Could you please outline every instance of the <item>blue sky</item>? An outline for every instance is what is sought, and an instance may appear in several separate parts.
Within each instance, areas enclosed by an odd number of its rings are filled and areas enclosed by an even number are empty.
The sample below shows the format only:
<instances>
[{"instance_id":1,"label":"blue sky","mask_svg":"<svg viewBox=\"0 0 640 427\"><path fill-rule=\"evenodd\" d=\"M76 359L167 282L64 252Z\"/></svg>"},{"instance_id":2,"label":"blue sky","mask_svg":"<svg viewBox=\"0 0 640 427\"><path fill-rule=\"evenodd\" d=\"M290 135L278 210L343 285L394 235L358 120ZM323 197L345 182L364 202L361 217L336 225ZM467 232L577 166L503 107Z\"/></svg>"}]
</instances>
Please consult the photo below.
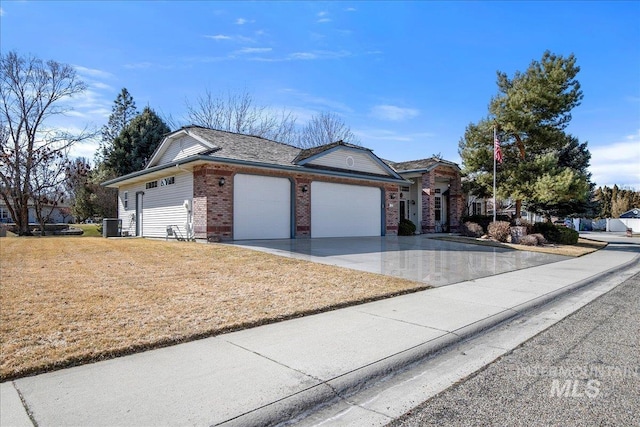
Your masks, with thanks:
<instances>
[{"instance_id":1,"label":"blue sky","mask_svg":"<svg viewBox=\"0 0 640 427\"><path fill-rule=\"evenodd\" d=\"M259 104L294 112L300 124L316 113L329 111L338 114L368 148L381 157L397 161L425 158L440 153L446 159L459 162L457 147L467 125L486 116L489 99L496 94L496 70L512 74L517 70L525 70L531 61L540 59L545 49L561 55L575 54L581 71L578 77L585 95L581 106L575 109L568 131L590 145L593 180L599 185L622 185L640 188L640 2L605 1L537 2L364 2L228 2L0 1L0 6L0 46L3 53L11 50L71 64L89 85L89 90L74 102L74 112L60 124L68 127L101 126L106 122L115 98L123 86L129 90L140 109L148 105L162 115L181 120L185 114L185 99L193 100L207 89L214 93L248 90ZM76 154L92 157L96 146L87 143L76 147Z\"/></svg>"}]
</instances>

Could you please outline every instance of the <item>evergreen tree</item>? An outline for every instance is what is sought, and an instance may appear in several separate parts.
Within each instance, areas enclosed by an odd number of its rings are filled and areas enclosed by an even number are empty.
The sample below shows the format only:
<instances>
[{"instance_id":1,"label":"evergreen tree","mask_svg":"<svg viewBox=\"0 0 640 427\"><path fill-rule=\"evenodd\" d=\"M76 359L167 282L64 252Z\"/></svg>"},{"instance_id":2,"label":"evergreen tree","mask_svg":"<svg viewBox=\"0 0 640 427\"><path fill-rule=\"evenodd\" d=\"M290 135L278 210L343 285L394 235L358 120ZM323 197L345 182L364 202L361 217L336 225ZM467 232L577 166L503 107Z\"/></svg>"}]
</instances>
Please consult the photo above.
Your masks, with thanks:
<instances>
[{"instance_id":1,"label":"evergreen tree","mask_svg":"<svg viewBox=\"0 0 640 427\"><path fill-rule=\"evenodd\" d=\"M108 120L108 124L104 125L101 130L102 139L97 154L96 152L97 163L100 163L110 156L114 148L113 144L115 140L134 117L139 114L136 108L135 102L126 88L123 88L116 98L112 107L112 112Z\"/></svg>"},{"instance_id":2,"label":"evergreen tree","mask_svg":"<svg viewBox=\"0 0 640 427\"><path fill-rule=\"evenodd\" d=\"M143 169L153 153L165 135L170 132L170 129L165 123L151 108L145 107L142 113L134 118L130 122L113 141L113 148L110 154L105 160L105 165L119 176L134 172Z\"/></svg>"},{"instance_id":3,"label":"evergreen tree","mask_svg":"<svg viewBox=\"0 0 640 427\"><path fill-rule=\"evenodd\" d=\"M547 215L564 215L587 211L591 187L588 169L590 156L586 143L580 143L578 139L564 132L571 118L571 110L580 104L583 95L576 77L580 70L573 55L564 58L546 51L540 61L533 61L525 72L516 72L513 79L498 71L498 94L490 101L488 117L467 126L464 136L459 143L459 152L462 158L464 172L473 178L479 193L491 193L493 177L493 129L497 129L504 161L498 165L497 184L499 197L516 199L516 215L520 215L520 208L523 201L528 210Z\"/></svg>"}]
</instances>

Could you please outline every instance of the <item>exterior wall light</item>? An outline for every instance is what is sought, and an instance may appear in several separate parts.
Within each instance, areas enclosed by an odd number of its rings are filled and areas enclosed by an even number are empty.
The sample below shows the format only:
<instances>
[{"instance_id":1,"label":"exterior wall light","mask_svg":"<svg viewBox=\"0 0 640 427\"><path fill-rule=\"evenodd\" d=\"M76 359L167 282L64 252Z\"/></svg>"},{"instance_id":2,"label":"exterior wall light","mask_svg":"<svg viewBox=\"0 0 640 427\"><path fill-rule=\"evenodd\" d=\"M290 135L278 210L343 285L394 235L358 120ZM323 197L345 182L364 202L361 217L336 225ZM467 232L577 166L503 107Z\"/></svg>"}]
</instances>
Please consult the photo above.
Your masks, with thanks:
<instances>
[{"instance_id":1,"label":"exterior wall light","mask_svg":"<svg viewBox=\"0 0 640 427\"><path fill-rule=\"evenodd\" d=\"M224 186L225 182L225 178L223 177L221 177L218 182L219 184L219 186Z\"/></svg>"},{"instance_id":2,"label":"exterior wall light","mask_svg":"<svg viewBox=\"0 0 640 427\"><path fill-rule=\"evenodd\" d=\"M304 193L308 191L308 187L307 185L303 185L301 188L301 191Z\"/></svg>"},{"instance_id":3,"label":"exterior wall light","mask_svg":"<svg viewBox=\"0 0 640 427\"><path fill-rule=\"evenodd\" d=\"M395 194L390 194L390 198L393 199L395 199L396 195L395 197Z\"/></svg>"}]
</instances>

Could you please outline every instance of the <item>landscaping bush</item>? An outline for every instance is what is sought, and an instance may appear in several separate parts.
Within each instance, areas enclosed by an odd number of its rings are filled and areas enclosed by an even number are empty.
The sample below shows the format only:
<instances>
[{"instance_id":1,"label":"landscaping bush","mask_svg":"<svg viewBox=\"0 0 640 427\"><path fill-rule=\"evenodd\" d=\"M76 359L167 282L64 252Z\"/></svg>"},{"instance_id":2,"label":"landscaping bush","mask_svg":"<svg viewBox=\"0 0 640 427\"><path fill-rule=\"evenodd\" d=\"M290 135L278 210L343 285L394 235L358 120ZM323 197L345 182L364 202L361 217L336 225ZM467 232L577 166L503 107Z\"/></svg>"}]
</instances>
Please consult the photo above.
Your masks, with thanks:
<instances>
[{"instance_id":1,"label":"landscaping bush","mask_svg":"<svg viewBox=\"0 0 640 427\"><path fill-rule=\"evenodd\" d=\"M543 235L546 240L550 242L562 244L572 245L577 243L580 234L576 231L563 226L558 226L548 222L543 222L541 223L536 223L533 228L535 233L539 233Z\"/></svg>"},{"instance_id":2,"label":"landscaping bush","mask_svg":"<svg viewBox=\"0 0 640 427\"><path fill-rule=\"evenodd\" d=\"M558 232L559 227L550 222L539 222L534 224L533 228L533 232L536 233L542 234L547 241L552 242L557 242L557 239L559 239L559 230Z\"/></svg>"},{"instance_id":3,"label":"landscaping bush","mask_svg":"<svg viewBox=\"0 0 640 427\"><path fill-rule=\"evenodd\" d=\"M490 237L500 242L506 242L510 236L510 223L506 221L497 221L491 222L488 226L488 233Z\"/></svg>"},{"instance_id":4,"label":"landscaping bush","mask_svg":"<svg viewBox=\"0 0 640 427\"><path fill-rule=\"evenodd\" d=\"M565 227L559 227L559 238L557 243L562 244L569 245L573 245L577 243L579 238L579 233L572 229Z\"/></svg>"},{"instance_id":5,"label":"landscaping bush","mask_svg":"<svg viewBox=\"0 0 640 427\"><path fill-rule=\"evenodd\" d=\"M416 228L415 224L411 221L407 219L402 219L399 224L398 233L398 235L403 236L407 236L414 235L416 230Z\"/></svg>"},{"instance_id":6,"label":"landscaping bush","mask_svg":"<svg viewBox=\"0 0 640 427\"><path fill-rule=\"evenodd\" d=\"M473 215L469 216L462 217L462 223L467 222L473 222L480 225L483 229L484 233L487 233L489 224L493 221L493 217L485 215ZM505 215L497 215L496 220L499 221L510 221L510 217Z\"/></svg>"},{"instance_id":7,"label":"landscaping bush","mask_svg":"<svg viewBox=\"0 0 640 427\"><path fill-rule=\"evenodd\" d=\"M478 224L473 222L467 221L462 225L461 230L461 235L469 237L481 237L484 233L482 226Z\"/></svg>"},{"instance_id":8,"label":"landscaping bush","mask_svg":"<svg viewBox=\"0 0 640 427\"><path fill-rule=\"evenodd\" d=\"M535 237L537 241L537 245L543 245L547 243L547 241L542 234L538 233L534 233L536 234L531 234L529 235Z\"/></svg>"},{"instance_id":9,"label":"landscaping bush","mask_svg":"<svg viewBox=\"0 0 640 427\"><path fill-rule=\"evenodd\" d=\"M537 239L535 234L531 235L525 235L520 238L519 244L527 246L537 246L539 243L538 239Z\"/></svg>"}]
</instances>

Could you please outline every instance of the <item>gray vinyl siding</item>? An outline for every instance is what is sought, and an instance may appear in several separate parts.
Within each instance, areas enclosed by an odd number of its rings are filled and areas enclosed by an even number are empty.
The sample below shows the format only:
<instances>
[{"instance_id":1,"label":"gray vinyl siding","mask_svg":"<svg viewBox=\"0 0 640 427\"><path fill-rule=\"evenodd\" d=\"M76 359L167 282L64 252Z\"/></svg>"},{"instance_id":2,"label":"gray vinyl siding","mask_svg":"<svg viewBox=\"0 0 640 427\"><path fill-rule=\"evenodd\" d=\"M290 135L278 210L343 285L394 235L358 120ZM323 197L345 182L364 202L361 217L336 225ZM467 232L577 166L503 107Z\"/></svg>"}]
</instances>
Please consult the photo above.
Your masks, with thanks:
<instances>
[{"instance_id":1,"label":"gray vinyl siding","mask_svg":"<svg viewBox=\"0 0 640 427\"><path fill-rule=\"evenodd\" d=\"M159 165L182 159L199 153L206 149L202 144L193 138L188 136L184 136L172 142L155 164Z\"/></svg>"},{"instance_id":2,"label":"gray vinyl siding","mask_svg":"<svg viewBox=\"0 0 640 427\"><path fill-rule=\"evenodd\" d=\"M370 156L366 153L353 150L338 149L330 152L311 161L308 164L355 171L383 175L388 175L388 171L372 160ZM352 167L347 164L347 158L349 157L353 158L354 164Z\"/></svg>"},{"instance_id":3,"label":"gray vinyl siding","mask_svg":"<svg viewBox=\"0 0 640 427\"><path fill-rule=\"evenodd\" d=\"M131 186L121 187L119 191L118 204L119 219L122 219L122 231L128 231L130 236L135 234L136 193L140 191L144 192L143 201L143 237L165 237L167 225L178 225L181 232L185 235L185 224L187 220L187 213L183 205L185 200L193 200L193 176L191 172L181 172L166 176L175 178L175 184L163 186L159 185L155 188L145 189L146 183L142 183ZM129 191L128 209L124 210L123 191ZM163 178L158 178L158 183Z\"/></svg>"}]
</instances>

